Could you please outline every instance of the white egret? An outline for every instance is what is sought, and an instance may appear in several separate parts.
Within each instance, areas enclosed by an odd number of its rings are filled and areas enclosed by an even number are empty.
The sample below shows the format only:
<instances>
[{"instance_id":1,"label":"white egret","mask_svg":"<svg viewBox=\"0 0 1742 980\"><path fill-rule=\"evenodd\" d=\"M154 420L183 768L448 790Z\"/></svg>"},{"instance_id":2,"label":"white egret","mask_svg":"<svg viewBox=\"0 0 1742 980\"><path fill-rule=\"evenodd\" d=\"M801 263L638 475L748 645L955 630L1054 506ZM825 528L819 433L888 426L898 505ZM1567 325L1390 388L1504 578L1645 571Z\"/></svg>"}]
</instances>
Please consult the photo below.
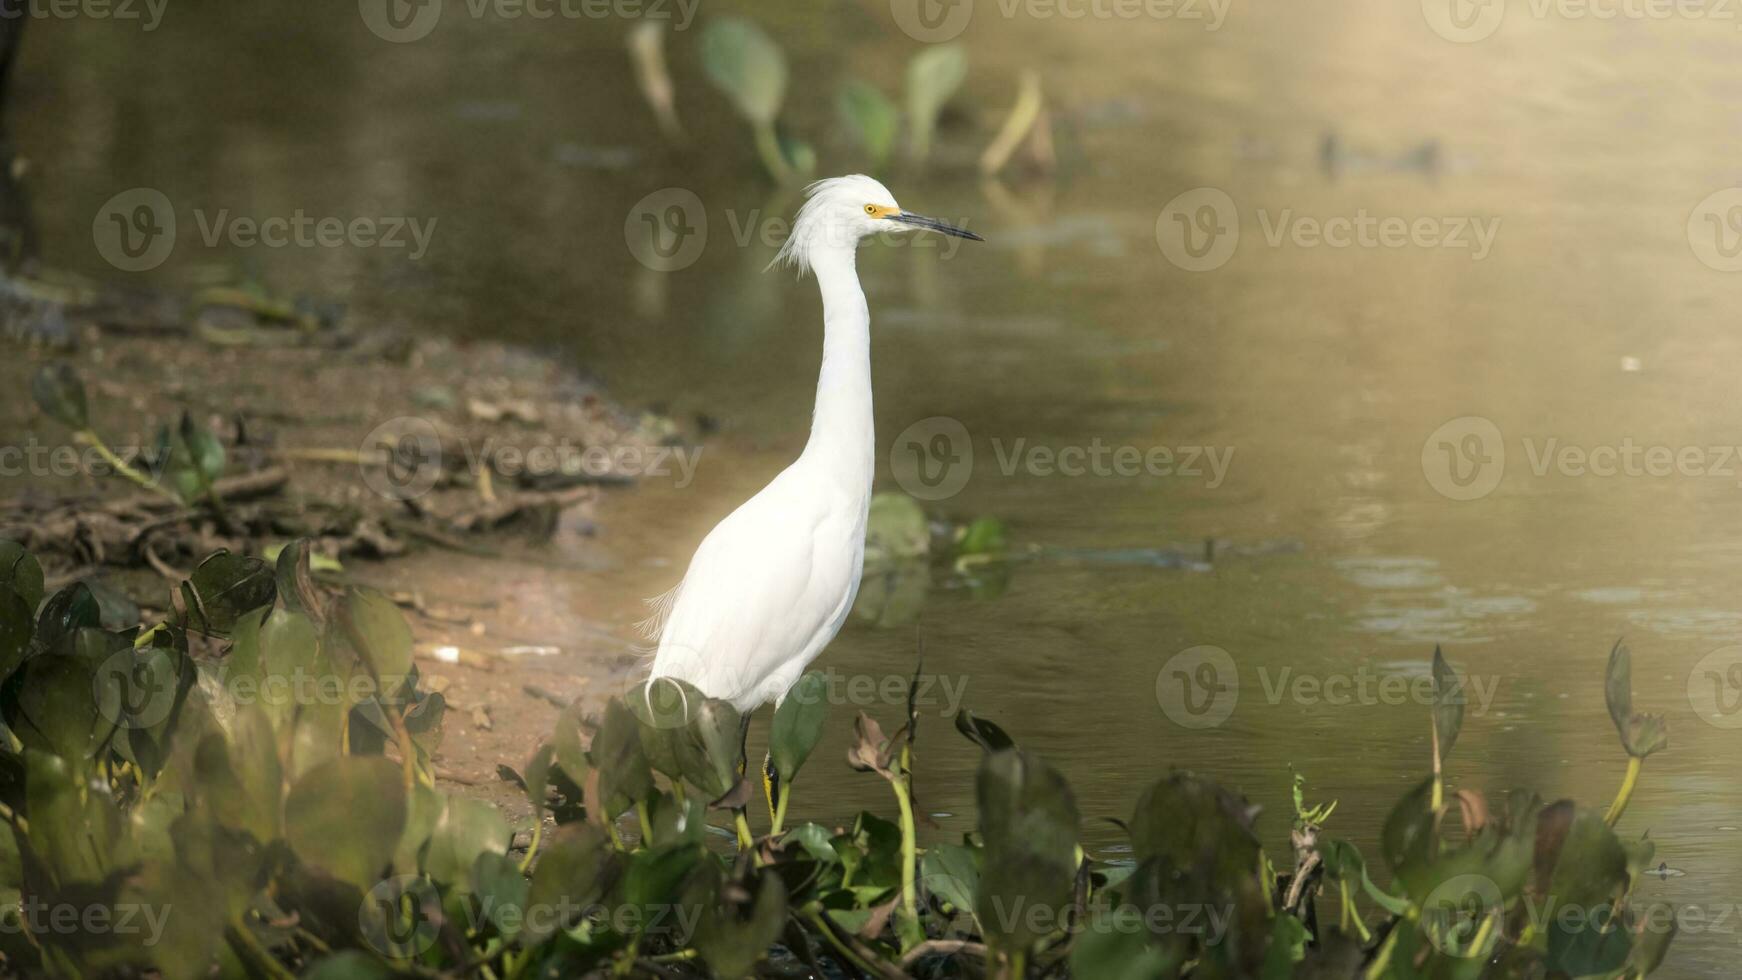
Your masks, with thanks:
<instances>
[{"instance_id":1,"label":"white egret","mask_svg":"<svg viewBox=\"0 0 1742 980\"><path fill-rule=\"evenodd\" d=\"M650 675L686 681L708 696L729 700L746 715L771 700L778 704L843 625L859 588L874 461L869 309L855 270L855 251L863 239L885 232L925 229L982 242L967 230L903 210L880 182L861 174L812 183L788 238L770 266L783 264L816 274L824 313L823 355L809 439L798 459L712 529L697 549L679 586L655 601L658 644Z\"/></svg>"}]
</instances>

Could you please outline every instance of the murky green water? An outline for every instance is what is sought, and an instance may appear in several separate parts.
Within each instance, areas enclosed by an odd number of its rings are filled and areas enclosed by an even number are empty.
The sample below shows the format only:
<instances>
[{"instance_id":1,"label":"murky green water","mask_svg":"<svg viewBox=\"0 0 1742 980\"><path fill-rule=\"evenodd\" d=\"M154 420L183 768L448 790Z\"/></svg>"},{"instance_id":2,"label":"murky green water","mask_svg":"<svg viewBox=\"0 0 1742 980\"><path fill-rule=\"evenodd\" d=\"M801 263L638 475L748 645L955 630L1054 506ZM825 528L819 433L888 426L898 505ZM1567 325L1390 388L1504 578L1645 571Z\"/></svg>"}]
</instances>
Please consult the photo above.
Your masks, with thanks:
<instances>
[{"instance_id":1,"label":"murky green water","mask_svg":"<svg viewBox=\"0 0 1742 980\"><path fill-rule=\"evenodd\" d=\"M1742 629L1742 461L1723 448L1737 439L1735 275L1717 270L1737 232L1693 216L1704 253L1689 245L1690 212L1738 179L1734 23L1570 20L1514 10L1494 37L1464 46L1436 37L1415 5L1236 5L1218 32L1175 20L1038 20L983 4L966 34L974 70L933 174L889 177L904 206L970 223L992 241L958 250L871 247L860 261L872 307L882 489L937 430L936 416L960 422L974 457L959 492L930 506L950 517L1001 516L1018 550L1040 549L993 599L940 579L917 627L850 626L823 657L841 697L891 720L899 710L873 689L911 669L921 640L932 683L922 729L920 798L948 834L970 827L974 748L948 730L945 709L959 697L1068 771L1086 814L1126 816L1142 784L1175 765L1213 774L1265 803L1272 854L1283 854L1289 764L1310 776L1310 795L1338 797L1337 832L1371 842L1389 802L1428 766L1427 712L1409 693L1437 642L1475 683L1475 704L1450 768L1455 784L1496 791L1519 784L1606 804L1626 763L1602 707L1601 668L1618 635L1635 649L1638 704L1670 716L1672 750L1651 760L1624 829L1653 837L1662 860L1689 873L1643 890L1716 917L1742 894L1742 784L1735 774L1739 689L1721 683ZM28 41L15 108L49 260L101 272L89 224L111 194L145 184L175 201L182 235L162 278L208 262L249 262L283 284L344 295L357 317L464 335L504 334L551 346L603 375L618 398L719 421L692 485L661 478L604 509L602 541L621 564L572 583L636 620L635 598L669 588L704 531L787 462L803 443L821 341L814 287L760 271L773 252L755 230L796 203L757 180L749 141L696 72L692 36L679 34L671 54L692 146L668 153L631 88L618 22L505 20L453 10L426 40L388 45L347 8L319 15L258 3L176 7L149 36L112 23L45 23ZM830 172L855 158L834 134L830 92L846 70L893 88L914 45L871 3L764 15L795 56L791 122L814 138ZM200 229L225 208L231 215L416 216L438 221L426 256L403 249L206 247ZM964 175L1028 64L1041 68L1068 171L1061 181L988 187ZM708 234L692 266L663 274L640 265L625 242L638 200L668 186L698 195ZM1157 244L1181 228L1165 206L1200 186L1225 192L1240 236L1225 265L1190 273ZM836 766L851 705L842 704L837 735L803 779L795 810L835 818L881 800L882 783ZM1669 973L1696 977L1734 960L1741 924L1732 916L1678 940ZM1314 243L1338 218L1428 224L1403 246ZM1066 476L1044 460L1099 447L1110 461L1169 449L1176 467ZM1211 537L1230 544L1207 570L1145 564L1144 548L1199 552ZM1200 246L1230 214L1200 211L1206 197L1180 212ZM1222 474L1176 472L1200 450L1224 461ZM1093 821L1085 831L1106 846L1118 831Z\"/></svg>"}]
</instances>

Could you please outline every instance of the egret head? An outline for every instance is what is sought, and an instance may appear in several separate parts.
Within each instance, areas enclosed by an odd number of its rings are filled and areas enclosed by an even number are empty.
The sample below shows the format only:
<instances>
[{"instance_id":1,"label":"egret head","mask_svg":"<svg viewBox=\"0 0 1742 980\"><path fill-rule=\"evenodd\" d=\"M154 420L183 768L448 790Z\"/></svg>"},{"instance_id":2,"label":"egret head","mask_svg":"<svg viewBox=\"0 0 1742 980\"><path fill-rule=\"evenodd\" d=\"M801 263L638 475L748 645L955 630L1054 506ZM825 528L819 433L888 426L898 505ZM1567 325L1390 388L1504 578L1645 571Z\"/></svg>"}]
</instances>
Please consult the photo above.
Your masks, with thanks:
<instances>
[{"instance_id":1,"label":"egret head","mask_svg":"<svg viewBox=\"0 0 1742 980\"><path fill-rule=\"evenodd\" d=\"M805 201L793 223L791 233L770 266L784 264L796 267L801 273L811 268L819 254L831 251L850 253L864 239L881 233L927 230L976 241L984 241L980 236L959 227L902 209L888 190L879 181L864 175L851 175L816 181L807 188Z\"/></svg>"}]
</instances>

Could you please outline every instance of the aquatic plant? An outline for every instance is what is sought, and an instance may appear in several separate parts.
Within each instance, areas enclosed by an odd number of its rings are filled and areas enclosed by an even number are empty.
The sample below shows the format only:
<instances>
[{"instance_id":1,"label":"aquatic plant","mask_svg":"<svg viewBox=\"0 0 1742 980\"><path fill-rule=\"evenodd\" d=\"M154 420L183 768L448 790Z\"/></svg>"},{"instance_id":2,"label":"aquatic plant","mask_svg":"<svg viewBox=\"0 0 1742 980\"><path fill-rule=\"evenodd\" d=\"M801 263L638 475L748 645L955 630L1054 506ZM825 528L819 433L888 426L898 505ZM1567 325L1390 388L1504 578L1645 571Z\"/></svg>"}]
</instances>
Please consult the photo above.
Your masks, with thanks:
<instances>
[{"instance_id":1,"label":"aquatic plant","mask_svg":"<svg viewBox=\"0 0 1742 980\"><path fill-rule=\"evenodd\" d=\"M1647 974L1663 961L1675 922L1631 893L1652 854L1649 840L1620 838L1599 812L1515 790L1494 802L1467 788L1443 794L1447 763L1462 727L1462 679L1435 654L1432 757L1387 817L1377 848L1391 879L1381 888L1356 846L1326 834L1336 803L1308 803L1303 776L1295 774L1290 867L1279 871L1261 845L1256 807L1212 781L1178 770L1146 787L1122 826L1133 860L1113 865L1084 853L1080 810L1064 776L994 722L960 711L954 727L983 751L975 782L977 829L955 841L921 841L911 784L920 742L913 693L893 733L861 711L846 763L890 785L893 817L864 812L838 824L785 824L789 800L831 719L824 678L807 674L773 715L769 753L780 780L766 834L753 830L739 713L677 680L653 680L607 702L596 718L572 704L522 768L502 770L533 806L532 827L514 827L492 804L437 789L433 763L447 705L421 684L406 621L384 596L316 581L304 541L282 547L275 563L219 551L174 591L168 616L148 628L104 629L91 589L76 581L48 595L38 561L15 543L0 541L0 898L0 952L10 973L72 977L132 975L355 978L572 976L597 971L660 977L785 975L801 964L824 975L1060 977L1441 977ZM1661 720L1632 713L1625 651L1618 646L1608 672L1611 706L1632 760L1663 747ZM724 819L734 828L730 847L709 826ZM1632 765L1612 818L1638 783Z\"/></svg>"},{"instance_id":2,"label":"aquatic plant","mask_svg":"<svg viewBox=\"0 0 1742 980\"><path fill-rule=\"evenodd\" d=\"M701 35L700 50L703 68L710 81L727 96L742 117L751 125L759 157L772 178L783 183L809 172L814 166L814 155L806 145L793 140L782 141L775 124L784 100L788 74L785 58L779 46L754 22L740 17L722 17L708 21Z\"/></svg>"},{"instance_id":3,"label":"aquatic plant","mask_svg":"<svg viewBox=\"0 0 1742 980\"><path fill-rule=\"evenodd\" d=\"M928 47L909 62L906 75L906 94L910 153L916 161L924 161L930 156L932 136L943 108L965 80L968 64L965 49L955 43Z\"/></svg>"}]
</instances>

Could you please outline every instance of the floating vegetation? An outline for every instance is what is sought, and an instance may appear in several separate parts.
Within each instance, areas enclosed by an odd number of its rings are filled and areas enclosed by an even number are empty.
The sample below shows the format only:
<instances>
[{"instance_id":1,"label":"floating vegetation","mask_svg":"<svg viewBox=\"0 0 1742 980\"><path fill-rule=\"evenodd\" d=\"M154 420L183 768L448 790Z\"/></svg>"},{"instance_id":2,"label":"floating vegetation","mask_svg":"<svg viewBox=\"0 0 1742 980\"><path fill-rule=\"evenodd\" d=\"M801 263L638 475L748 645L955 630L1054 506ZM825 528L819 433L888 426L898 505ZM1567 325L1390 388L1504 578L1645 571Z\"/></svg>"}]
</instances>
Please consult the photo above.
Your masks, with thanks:
<instances>
[{"instance_id":1,"label":"floating vegetation","mask_svg":"<svg viewBox=\"0 0 1742 980\"><path fill-rule=\"evenodd\" d=\"M727 96L742 117L751 125L758 154L769 174L778 182L787 182L808 172L810 167L796 166L809 151L807 147L793 154L798 145L784 146L775 126L785 96L788 74L785 57L778 45L754 22L739 17L724 17L710 20L703 30L700 47L703 68L711 82Z\"/></svg>"},{"instance_id":2,"label":"floating vegetation","mask_svg":"<svg viewBox=\"0 0 1742 980\"><path fill-rule=\"evenodd\" d=\"M966 77L968 65L965 49L955 43L928 47L909 62L906 77L906 93L909 134L909 150L913 159L923 162L930 157L932 138L942 109L960 87Z\"/></svg>"},{"instance_id":3,"label":"floating vegetation","mask_svg":"<svg viewBox=\"0 0 1742 980\"><path fill-rule=\"evenodd\" d=\"M735 708L669 678L644 683L588 718L572 703L523 768L500 770L533 807L531 826L514 826L491 804L438 790L432 765L448 705L420 679L406 622L388 598L365 590L329 591L311 577L307 542L286 546L274 562L219 551L174 590L168 616L147 628L105 629L92 591L79 581L48 595L38 560L14 542L0 541L0 894L6 918L0 945L9 973L58 976L501 977L616 975L676 978L811 975L883 977L1419 977L1647 975L1663 961L1676 918L1632 895L1637 880L1654 872L1651 841L1615 834L1645 758L1666 745L1662 719L1632 712L1628 653L1618 645L1608 664L1608 704L1632 763L1608 815L1518 789L1496 799L1445 784L1463 720L1461 678L1435 653L1430 758L1386 819L1376 850L1387 877L1352 843L1328 834L1336 802L1309 803L1303 775L1294 774L1289 862L1275 865L1260 842L1258 811L1234 791L1175 770L1139 794L1114 861L1093 860L1081 848L1082 815L1064 775L994 722L961 710L954 727L983 751L975 780L977 828L957 840L921 841L912 787L919 746L913 690L893 732L860 711L845 762L889 787L891 809L830 824L787 824L788 803L831 720L825 678L807 674L773 715L765 834ZM67 930L65 910L117 928Z\"/></svg>"}]
</instances>

